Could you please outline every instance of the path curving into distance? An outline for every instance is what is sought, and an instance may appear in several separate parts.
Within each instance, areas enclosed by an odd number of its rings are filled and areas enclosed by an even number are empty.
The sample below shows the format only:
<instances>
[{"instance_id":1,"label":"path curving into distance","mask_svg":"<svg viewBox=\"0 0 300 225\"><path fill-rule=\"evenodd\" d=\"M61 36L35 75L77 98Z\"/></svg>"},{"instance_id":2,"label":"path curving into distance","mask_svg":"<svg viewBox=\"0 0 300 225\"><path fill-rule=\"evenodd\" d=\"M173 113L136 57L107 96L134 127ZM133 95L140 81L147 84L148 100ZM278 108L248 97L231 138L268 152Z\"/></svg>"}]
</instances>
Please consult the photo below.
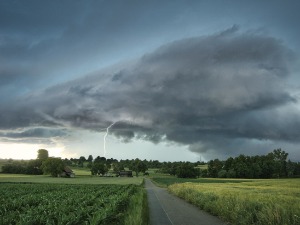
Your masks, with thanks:
<instances>
[{"instance_id":1,"label":"path curving into distance","mask_svg":"<svg viewBox=\"0 0 300 225\"><path fill-rule=\"evenodd\" d=\"M166 189L155 186L149 179L145 179L145 188L147 191L149 208L150 218L150 225L222 225L229 224L222 221L218 218L207 213L190 204L183 200L175 196L170 194Z\"/></svg>"}]
</instances>

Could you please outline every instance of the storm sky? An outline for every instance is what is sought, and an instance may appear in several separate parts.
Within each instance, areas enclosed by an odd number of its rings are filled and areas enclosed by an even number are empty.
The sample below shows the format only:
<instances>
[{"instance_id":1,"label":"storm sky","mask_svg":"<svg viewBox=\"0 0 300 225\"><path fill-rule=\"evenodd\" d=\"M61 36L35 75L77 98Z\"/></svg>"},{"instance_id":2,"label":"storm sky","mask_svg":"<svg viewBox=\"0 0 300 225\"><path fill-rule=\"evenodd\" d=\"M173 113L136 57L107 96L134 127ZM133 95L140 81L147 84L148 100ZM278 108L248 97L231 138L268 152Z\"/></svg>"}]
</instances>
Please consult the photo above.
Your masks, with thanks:
<instances>
[{"instance_id":1,"label":"storm sky","mask_svg":"<svg viewBox=\"0 0 300 225\"><path fill-rule=\"evenodd\" d=\"M50 155L65 157L75 157L92 155L118 159L135 158L165 161L187 161L208 160L216 158L224 159L242 154L250 155L265 154L277 148L285 149L292 161L300 161L300 80L299 39L300 3L295 1L181 1L8 1L0 1L0 158L35 158L38 148L48 149ZM106 153L103 145L106 129L111 125L106 140Z\"/></svg>"}]
</instances>

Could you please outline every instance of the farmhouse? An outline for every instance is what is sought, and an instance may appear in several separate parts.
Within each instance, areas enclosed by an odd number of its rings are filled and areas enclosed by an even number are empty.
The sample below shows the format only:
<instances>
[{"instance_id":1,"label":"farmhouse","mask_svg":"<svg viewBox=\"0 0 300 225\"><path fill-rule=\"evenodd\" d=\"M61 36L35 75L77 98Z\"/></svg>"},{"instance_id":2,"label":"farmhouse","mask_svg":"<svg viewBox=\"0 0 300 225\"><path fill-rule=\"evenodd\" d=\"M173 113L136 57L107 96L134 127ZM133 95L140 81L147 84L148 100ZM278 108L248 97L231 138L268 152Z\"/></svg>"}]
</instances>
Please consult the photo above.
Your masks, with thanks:
<instances>
[{"instance_id":1,"label":"farmhouse","mask_svg":"<svg viewBox=\"0 0 300 225\"><path fill-rule=\"evenodd\" d=\"M119 176L122 177L133 177L132 172L133 171L119 171Z\"/></svg>"},{"instance_id":2,"label":"farmhouse","mask_svg":"<svg viewBox=\"0 0 300 225\"><path fill-rule=\"evenodd\" d=\"M72 178L75 177L75 174L70 167L66 166L65 166L63 170L63 171L60 176L63 177L68 177Z\"/></svg>"}]
</instances>

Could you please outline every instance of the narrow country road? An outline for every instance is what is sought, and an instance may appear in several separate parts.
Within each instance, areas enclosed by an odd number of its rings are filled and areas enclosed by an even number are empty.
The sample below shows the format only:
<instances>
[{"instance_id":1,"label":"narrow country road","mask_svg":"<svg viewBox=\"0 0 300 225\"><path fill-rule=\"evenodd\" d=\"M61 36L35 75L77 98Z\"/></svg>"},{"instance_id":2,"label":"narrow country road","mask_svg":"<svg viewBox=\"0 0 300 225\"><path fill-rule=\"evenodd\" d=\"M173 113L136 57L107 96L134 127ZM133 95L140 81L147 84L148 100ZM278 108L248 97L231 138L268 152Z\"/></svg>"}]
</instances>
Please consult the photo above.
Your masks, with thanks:
<instances>
[{"instance_id":1,"label":"narrow country road","mask_svg":"<svg viewBox=\"0 0 300 225\"><path fill-rule=\"evenodd\" d=\"M223 225L227 224L216 217L209 214L203 211L181 199L168 193L166 189L155 186L149 179L145 179L145 187L147 191L149 208L150 214L150 224L153 225Z\"/></svg>"}]
</instances>

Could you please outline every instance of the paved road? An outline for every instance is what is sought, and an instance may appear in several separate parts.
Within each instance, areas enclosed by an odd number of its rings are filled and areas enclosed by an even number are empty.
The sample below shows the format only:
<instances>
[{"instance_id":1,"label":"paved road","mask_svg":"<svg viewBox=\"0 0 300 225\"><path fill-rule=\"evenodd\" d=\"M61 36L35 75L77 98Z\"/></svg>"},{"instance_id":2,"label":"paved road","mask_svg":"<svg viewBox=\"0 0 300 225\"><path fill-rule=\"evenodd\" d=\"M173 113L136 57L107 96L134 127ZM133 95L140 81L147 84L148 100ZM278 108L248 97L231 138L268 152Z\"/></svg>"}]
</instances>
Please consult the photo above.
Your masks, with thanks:
<instances>
[{"instance_id":1,"label":"paved road","mask_svg":"<svg viewBox=\"0 0 300 225\"><path fill-rule=\"evenodd\" d=\"M149 179L145 179L145 187L147 191L148 196L148 200L150 215L150 224L153 225L223 225L227 224L216 217L209 214L205 212L200 210L196 207L179 198L168 193L167 189L156 187Z\"/></svg>"}]
</instances>

